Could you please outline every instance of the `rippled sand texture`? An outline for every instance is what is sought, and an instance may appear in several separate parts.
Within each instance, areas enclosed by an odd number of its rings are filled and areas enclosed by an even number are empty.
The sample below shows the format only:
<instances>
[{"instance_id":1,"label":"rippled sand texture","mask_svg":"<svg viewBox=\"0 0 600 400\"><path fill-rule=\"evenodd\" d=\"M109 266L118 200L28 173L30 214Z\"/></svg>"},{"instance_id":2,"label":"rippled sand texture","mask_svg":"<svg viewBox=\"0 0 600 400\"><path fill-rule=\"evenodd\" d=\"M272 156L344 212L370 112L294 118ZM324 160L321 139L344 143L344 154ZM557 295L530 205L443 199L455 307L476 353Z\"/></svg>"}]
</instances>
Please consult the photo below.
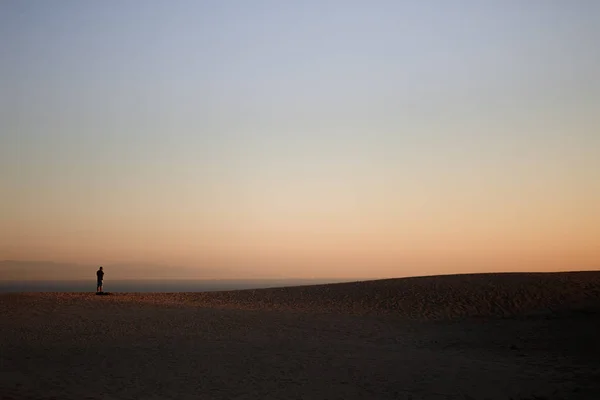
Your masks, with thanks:
<instances>
[{"instance_id":1,"label":"rippled sand texture","mask_svg":"<svg viewBox=\"0 0 600 400\"><path fill-rule=\"evenodd\" d=\"M116 294L96 297L94 293L32 293L0 295L0 399L533 399L600 399L600 272L548 274L493 274L426 277L288 288L211 293Z\"/></svg>"}]
</instances>

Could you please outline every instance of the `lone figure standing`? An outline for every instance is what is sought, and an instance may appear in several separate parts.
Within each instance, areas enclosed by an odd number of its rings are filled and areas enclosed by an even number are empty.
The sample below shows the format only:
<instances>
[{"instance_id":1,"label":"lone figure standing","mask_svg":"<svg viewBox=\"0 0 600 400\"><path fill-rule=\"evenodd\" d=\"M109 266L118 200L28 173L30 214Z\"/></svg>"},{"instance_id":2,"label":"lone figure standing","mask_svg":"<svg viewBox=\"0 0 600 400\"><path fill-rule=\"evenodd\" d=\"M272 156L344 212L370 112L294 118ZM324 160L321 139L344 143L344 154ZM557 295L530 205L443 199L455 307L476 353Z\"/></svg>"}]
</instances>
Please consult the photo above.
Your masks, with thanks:
<instances>
[{"instance_id":1,"label":"lone figure standing","mask_svg":"<svg viewBox=\"0 0 600 400\"><path fill-rule=\"evenodd\" d=\"M100 266L99 269L96 274L97 276L97 292L102 292L103 278L104 274L103 269L104 268Z\"/></svg>"}]
</instances>

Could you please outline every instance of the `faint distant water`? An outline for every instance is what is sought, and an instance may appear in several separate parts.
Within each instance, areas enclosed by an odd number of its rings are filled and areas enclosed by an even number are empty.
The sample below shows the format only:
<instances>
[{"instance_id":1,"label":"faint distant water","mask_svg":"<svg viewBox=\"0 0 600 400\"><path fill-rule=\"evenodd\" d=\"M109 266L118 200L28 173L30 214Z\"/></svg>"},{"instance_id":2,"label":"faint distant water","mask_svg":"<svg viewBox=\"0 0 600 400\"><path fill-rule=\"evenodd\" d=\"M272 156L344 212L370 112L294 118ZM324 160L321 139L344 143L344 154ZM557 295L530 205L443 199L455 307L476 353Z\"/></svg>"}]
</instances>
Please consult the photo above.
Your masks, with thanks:
<instances>
[{"instance_id":1,"label":"faint distant water","mask_svg":"<svg viewBox=\"0 0 600 400\"><path fill-rule=\"evenodd\" d=\"M105 281L103 289L109 292L200 292L278 287L312 285L327 283L343 282L343 280L289 279L256 279L252 280L123 280ZM0 281L0 293L29 292L96 292L96 280L76 281Z\"/></svg>"}]
</instances>

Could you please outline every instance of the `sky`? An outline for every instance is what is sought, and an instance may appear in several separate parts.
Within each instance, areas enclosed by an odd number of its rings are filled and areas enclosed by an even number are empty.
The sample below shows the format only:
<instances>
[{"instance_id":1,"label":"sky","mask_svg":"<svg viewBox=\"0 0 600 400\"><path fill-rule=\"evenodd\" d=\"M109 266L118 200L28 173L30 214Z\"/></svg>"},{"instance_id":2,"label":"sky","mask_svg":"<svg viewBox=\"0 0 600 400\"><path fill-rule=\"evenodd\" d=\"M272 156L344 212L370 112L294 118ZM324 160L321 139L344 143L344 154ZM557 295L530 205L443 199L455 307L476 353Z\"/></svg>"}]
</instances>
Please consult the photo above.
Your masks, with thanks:
<instances>
[{"instance_id":1,"label":"sky","mask_svg":"<svg viewBox=\"0 0 600 400\"><path fill-rule=\"evenodd\" d=\"M97 264L110 263L140 263L231 270L281 277L350 277L373 278L472 272L600 269L600 2L592 0L457 1L274 1L56 1L8 0L0 2L0 259Z\"/></svg>"}]
</instances>

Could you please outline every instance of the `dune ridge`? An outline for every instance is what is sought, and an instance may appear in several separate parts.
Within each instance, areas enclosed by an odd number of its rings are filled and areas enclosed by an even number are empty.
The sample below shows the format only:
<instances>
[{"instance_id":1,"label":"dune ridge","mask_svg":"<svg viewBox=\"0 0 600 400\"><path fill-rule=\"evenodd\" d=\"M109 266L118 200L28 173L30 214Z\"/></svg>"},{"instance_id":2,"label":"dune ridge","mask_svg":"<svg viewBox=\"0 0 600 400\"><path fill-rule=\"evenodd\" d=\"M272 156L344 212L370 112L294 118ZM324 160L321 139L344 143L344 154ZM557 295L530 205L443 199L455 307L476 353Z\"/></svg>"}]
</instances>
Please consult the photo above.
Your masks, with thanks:
<instances>
[{"instance_id":1,"label":"dune ridge","mask_svg":"<svg viewBox=\"0 0 600 400\"><path fill-rule=\"evenodd\" d=\"M595 309L600 309L600 271L537 273L493 273L416 277L292 287L215 292L181 293L115 293L111 296L103 296L102 302L134 302L171 306L244 309L251 310L270 310L368 315L373 314L393 315L411 319L428 320L453 319L471 317L511 317ZM54 297L61 301L98 301L90 293L43 293L34 296Z\"/></svg>"}]
</instances>

